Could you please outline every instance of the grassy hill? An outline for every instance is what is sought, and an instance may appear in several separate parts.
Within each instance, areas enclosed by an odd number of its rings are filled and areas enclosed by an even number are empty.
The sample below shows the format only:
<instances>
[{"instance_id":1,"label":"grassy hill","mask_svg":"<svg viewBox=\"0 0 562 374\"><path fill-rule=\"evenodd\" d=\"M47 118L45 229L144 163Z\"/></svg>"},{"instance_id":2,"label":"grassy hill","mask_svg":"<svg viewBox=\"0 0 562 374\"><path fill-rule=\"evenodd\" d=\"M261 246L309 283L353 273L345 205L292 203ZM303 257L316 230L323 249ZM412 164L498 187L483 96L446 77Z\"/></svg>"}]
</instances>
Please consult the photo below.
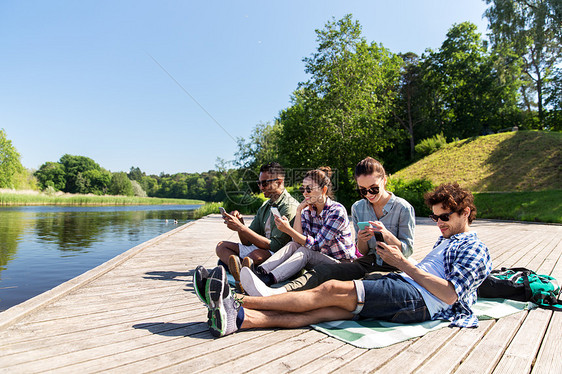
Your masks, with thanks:
<instances>
[{"instance_id":1,"label":"grassy hill","mask_svg":"<svg viewBox=\"0 0 562 374\"><path fill-rule=\"evenodd\" d=\"M496 134L467 139L447 144L444 148L397 172L393 176L407 180L422 178L429 179L435 184L455 181L475 192L508 191L531 191L558 190L562 189L562 133L530 131L513 132Z\"/></svg>"}]
</instances>

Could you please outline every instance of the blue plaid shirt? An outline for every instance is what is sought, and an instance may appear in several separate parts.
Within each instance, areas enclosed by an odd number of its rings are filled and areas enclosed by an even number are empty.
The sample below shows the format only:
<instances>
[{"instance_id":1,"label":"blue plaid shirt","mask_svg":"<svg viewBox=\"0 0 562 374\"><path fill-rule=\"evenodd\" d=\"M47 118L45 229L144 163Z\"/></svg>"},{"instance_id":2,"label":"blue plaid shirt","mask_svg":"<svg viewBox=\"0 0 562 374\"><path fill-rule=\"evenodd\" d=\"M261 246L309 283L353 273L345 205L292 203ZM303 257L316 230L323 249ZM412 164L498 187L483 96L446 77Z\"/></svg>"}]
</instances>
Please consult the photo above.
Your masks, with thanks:
<instances>
[{"instance_id":1,"label":"blue plaid shirt","mask_svg":"<svg viewBox=\"0 0 562 374\"><path fill-rule=\"evenodd\" d=\"M489 274L492 268L492 263L490 255L486 246L478 238L475 232L458 233L450 237L450 245L445 251L444 256L444 260L446 280L452 283L457 294L458 300L448 308L443 310L435 315L432 319L447 319L451 321L451 326L464 327L477 327L478 323L478 318L472 313L471 306L476 302L477 296L477 289ZM441 235L434 247L438 246L444 238Z\"/></svg>"},{"instance_id":2,"label":"blue plaid shirt","mask_svg":"<svg viewBox=\"0 0 562 374\"><path fill-rule=\"evenodd\" d=\"M339 260L352 260L356 258L354 245L349 221L347 211L343 205L328 198L324 207L319 215L314 209L306 208L302 210L301 219L303 234L306 238L306 242L305 247L322 253Z\"/></svg>"}]
</instances>

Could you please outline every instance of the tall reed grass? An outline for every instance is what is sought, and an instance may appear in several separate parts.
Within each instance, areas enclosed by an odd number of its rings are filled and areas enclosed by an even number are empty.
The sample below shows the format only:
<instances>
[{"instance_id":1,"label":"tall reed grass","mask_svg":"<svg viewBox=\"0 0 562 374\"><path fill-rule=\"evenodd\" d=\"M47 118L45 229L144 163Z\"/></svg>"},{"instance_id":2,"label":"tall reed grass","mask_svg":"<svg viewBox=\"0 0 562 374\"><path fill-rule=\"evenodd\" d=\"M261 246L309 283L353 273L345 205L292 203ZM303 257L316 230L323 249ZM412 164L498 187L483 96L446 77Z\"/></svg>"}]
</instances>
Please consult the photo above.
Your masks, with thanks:
<instances>
[{"instance_id":1,"label":"tall reed grass","mask_svg":"<svg viewBox=\"0 0 562 374\"><path fill-rule=\"evenodd\" d=\"M0 205L5 206L32 205L154 205L173 204L184 205L203 204L206 202L199 200L159 198L145 197L112 196L110 195L88 195L68 194L51 196L43 194L25 194L13 192L0 192Z\"/></svg>"}]
</instances>

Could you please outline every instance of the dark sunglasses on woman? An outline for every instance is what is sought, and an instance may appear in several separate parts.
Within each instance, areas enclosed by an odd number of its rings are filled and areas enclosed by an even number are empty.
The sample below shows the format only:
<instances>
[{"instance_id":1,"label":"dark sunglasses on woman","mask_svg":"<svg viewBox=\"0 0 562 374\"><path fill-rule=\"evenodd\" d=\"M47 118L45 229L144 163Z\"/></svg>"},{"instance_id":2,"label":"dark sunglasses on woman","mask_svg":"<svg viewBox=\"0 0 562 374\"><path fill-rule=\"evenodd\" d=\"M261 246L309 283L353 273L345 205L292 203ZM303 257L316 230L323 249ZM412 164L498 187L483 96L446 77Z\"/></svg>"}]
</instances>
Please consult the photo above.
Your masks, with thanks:
<instances>
[{"instance_id":1,"label":"dark sunglasses on woman","mask_svg":"<svg viewBox=\"0 0 562 374\"><path fill-rule=\"evenodd\" d=\"M304 193L306 191L307 193L311 193L312 192L312 188L309 186L300 186L299 191L301 192L299 193Z\"/></svg>"},{"instance_id":2,"label":"dark sunglasses on woman","mask_svg":"<svg viewBox=\"0 0 562 374\"><path fill-rule=\"evenodd\" d=\"M366 188L358 188L357 190L361 196L366 196L368 192L369 193L373 195L375 195L379 194L380 190L380 189L377 185L376 187Z\"/></svg>"}]
</instances>

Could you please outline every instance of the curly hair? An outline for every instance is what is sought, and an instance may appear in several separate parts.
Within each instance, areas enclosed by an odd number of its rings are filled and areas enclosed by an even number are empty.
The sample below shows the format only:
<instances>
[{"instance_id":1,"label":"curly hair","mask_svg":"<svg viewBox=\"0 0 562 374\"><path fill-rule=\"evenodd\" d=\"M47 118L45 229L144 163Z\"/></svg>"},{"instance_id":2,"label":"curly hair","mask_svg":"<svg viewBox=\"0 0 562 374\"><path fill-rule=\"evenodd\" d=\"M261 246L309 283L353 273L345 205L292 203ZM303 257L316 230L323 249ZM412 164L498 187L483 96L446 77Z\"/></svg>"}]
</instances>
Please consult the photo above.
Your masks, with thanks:
<instances>
[{"instance_id":1,"label":"curly hair","mask_svg":"<svg viewBox=\"0 0 562 374\"><path fill-rule=\"evenodd\" d=\"M474 197L470 191L462 188L456 183L448 184L442 184L433 191L425 194L425 202L430 208L433 206L441 203L444 209L449 209L453 212L459 213L463 211L467 206L471 211L468 217L469 225L476 218L476 207L474 203Z\"/></svg>"}]
</instances>

